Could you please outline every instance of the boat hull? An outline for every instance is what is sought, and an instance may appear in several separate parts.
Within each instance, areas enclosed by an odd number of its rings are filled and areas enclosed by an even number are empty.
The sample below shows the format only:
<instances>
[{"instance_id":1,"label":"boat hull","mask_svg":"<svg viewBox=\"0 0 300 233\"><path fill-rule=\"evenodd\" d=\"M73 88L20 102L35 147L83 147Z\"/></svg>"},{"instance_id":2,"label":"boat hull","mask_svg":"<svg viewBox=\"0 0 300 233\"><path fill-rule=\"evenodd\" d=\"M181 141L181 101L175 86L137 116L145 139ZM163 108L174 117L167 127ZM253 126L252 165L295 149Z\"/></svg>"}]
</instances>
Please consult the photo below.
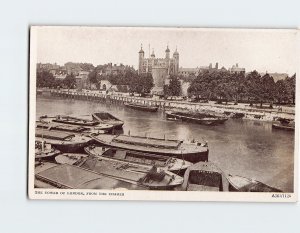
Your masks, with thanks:
<instances>
[{"instance_id":1,"label":"boat hull","mask_svg":"<svg viewBox=\"0 0 300 233\"><path fill-rule=\"evenodd\" d=\"M127 103L123 104L127 107L137 110L151 112L155 112L159 109L158 108L157 106L153 107L155 106L148 106L136 105Z\"/></svg>"},{"instance_id":2,"label":"boat hull","mask_svg":"<svg viewBox=\"0 0 300 233\"><path fill-rule=\"evenodd\" d=\"M225 118L198 118L186 116L181 115L170 112L166 112L166 116L169 120L171 119L180 120L184 122L194 123L198 124L211 126L216 125L222 124L229 119Z\"/></svg>"},{"instance_id":3,"label":"boat hull","mask_svg":"<svg viewBox=\"0 0 300 233\"><path fill-rule=\"evenodd\" d=\"M109 113L105 113L109 116L109 119L103 119L100 114L96 113L94 113L93 112L92 117L95 121L97 121L101 123L112 125L113 125L113 129L122 130L124 123L124 122L116 118L110 114Z\"/></svg>"},{"instance_id":4,"label":"boat hull","mask_svg":"<svg viewBox=\"0 0 300 233\"><path fill-rule=\"evenodd\" d=\"M45 142L50 144L55 148L60 151L64 153L72 153L77 152L81 150L83 150L83 148L89 145L92 141L93 140L85 140L82 142L73 142L69 141L67 142L58 140L48 139L36 137L36 141L41 141L39 142L45 141Z\"/></svg>"},{"instance_id":5,"label":"boat hull","mask_svg":"<svg viewBox=\"0 0 300 233\"><path fill-rule=\"evenodd\" d=\"M116 152L111 152L115 149L107 149L103 147L98 147L94 145L89 146L84 148L84 149L87 154L91 156L97 157L101 159L108 160L114 162L123 162L134 165L143 166L149 168L151 168L153 165L162 169L173 173L177 175L183 175L185 171L188 167L192 165L192 163L178 159L173 158L173 159L168 156L164 156L153 154L147 154L139 152L128 151L124 150L115 150L121 157L116 155ZM134 158L139 158L136 160L131 160L126 157L135 154ZM159 157L161 161L167 159L165 163L159 163Z\"/></svg>"},{"instance_id":6,"label":"boat hull","mask_svg":"<svg viewBox=\"0 0 300 233\"><path fill-rule=\"evenodd\" d=\"M281 130L289 131L293 131L296 129L294 127L288 126L277 124L272 124L272 128L278 130L276 129Z\"/></svg>"},{"instance_id":7,"label":"boat hull","mask_svg":"<svg viewBox=\"0 0 300 233\"><path fill-rule=\"evenodd\" d=\"M235 175L228 175L227 179L229 183L229 191L232 192L282 192L282 190L275 188L261 182L244 177Z\"/></svg>"},{"instance_id":8,"label":"boat hull","mask_svg":"<svg viewBox=\"0 0 300 233\"><path fill-rule=\"evenodd\" d=\"M92 138L101 145L104 146L113 148L126 150L130 150L138 152L153 154L157 154L166 156L173 157L187 161L192 163L196 163L202 161L208 161L208 157L209 151L207 147L201 147L201 149L189 151L180 148L176 149L161 148L155 147L142 146L138 145L121 143L112 143L112 139L108 140L104 140L100 138L106 136L104 135L91 135ZM110 135L105 135L108 136Z\"/></svg>"}]
</instances>

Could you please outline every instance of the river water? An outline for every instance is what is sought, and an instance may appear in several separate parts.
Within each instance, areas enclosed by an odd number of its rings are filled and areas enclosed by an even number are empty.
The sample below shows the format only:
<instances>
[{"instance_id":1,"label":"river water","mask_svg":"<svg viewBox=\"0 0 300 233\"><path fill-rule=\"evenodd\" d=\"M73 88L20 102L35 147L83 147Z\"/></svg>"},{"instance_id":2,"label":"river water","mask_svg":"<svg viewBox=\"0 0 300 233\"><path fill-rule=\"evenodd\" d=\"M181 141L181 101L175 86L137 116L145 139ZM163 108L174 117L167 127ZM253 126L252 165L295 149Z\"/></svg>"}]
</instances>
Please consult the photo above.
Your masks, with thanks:
<instances>
[{"instance_id":1,"label":"river water","mask_svg":"<svg viewBox=\"0 0 300 233\"><path fill-rule=\"evenodd\" d=\"M163 111L159 111L155 113L150 113L127 108L120 104L108 104L92 101L66 99L52 97L38 96L36 104L36 116L62 114L81 116L86 117L94 112L101 111L108 111L125 122L123 129L126 135L130 130L130 135L135 135L155 137L174 139L186 139L207 140L209 147L209 160L215 163L225 172L232 174L239 175L259 180L267 184L281 189L286 192L293 192L294 168L294 133L278 130L272 130L272 125L268 122L264 122L236 119L229 119L224 125L214 126L206 126L195 124L170 121L165 120Z\"/></svg>"}]
</instances>

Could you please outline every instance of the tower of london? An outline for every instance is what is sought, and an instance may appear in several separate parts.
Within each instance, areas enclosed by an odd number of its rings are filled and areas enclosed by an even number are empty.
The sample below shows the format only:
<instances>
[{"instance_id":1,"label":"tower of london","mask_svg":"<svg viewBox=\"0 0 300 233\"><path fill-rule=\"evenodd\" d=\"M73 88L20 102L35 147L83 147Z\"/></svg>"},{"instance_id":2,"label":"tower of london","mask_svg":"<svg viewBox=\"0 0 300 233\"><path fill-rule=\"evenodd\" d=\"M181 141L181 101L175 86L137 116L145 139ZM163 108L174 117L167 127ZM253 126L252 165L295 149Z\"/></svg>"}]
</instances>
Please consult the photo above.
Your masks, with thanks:
<instances>
[{"instance_id":1,"label":"tower of london","mask_svg":"<svg viewBox=\"0 0 300 233\"><path fill-rule=\"evenodd\" d=\"M166 50L165 51L165 58L156 58L153 50L151 55L149 58L145 58L145 54L143 50L142 45L141 48L139 52L139 66L138 70L139 74L144 74L151 73L154 81L154 86L152 90L152 94L159 94L159 95L163 93L163 87L165 83L166 78L167 78L171 75L177 75L179 70L179 54L176 47L175 53L174 51L173 56L174 57L170 57L170 50L168 46Z\"/></svg>"}]
</instances>

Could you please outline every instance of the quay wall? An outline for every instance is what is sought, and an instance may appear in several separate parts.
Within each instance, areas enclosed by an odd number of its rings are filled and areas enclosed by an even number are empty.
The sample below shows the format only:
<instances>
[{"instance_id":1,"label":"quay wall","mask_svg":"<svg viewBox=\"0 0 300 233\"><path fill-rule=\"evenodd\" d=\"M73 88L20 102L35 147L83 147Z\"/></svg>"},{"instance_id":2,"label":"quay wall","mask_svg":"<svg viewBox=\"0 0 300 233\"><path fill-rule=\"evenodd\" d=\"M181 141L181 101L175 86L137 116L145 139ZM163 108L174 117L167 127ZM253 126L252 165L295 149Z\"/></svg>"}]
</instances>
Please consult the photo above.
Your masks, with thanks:
<instances>
[{"instance_id":1,"label":"quay wall","mask_svg":"<svg viewBox=\"0 0 300 233\"><path fill-rule=\"evenodd\" d=\"M140 97L123 95L121 94L104 94L97 91L82 91L80 92L72 90L63 90L49 89L47 90L39 90L36 92L40 95L53 96L65 98L76 99L109 103L116 103L120 104L129 103L138 103L150 105L154 105L159 106L160 109L165 110L179 110L202 111L210 111L221 114L225 112L236 113L244 113L245 115L244 119L260 120L265 121L272 121L279 117L294 119L295 117L295 108L287 108L261 109L255 108L245 105L224 105L212 103L193 103L185 101L166 100Z\"/></svg>"}]
</instances>

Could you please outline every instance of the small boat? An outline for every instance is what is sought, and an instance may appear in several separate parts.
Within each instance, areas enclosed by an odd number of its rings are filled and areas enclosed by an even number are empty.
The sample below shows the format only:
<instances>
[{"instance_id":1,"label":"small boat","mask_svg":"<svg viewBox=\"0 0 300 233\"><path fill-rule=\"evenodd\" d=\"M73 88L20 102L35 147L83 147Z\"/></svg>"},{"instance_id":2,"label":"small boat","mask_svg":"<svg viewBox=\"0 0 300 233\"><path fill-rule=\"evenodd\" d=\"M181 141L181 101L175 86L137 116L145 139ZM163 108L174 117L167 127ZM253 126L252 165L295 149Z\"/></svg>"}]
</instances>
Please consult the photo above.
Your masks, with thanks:
<instances>
[{"instance_id":1,"label":"small boat","mask_svg":"<svg viewBox=\"0 0 300 233\"><path fill-rule=\"evenodd\" d=\"M46 115L40 117L40 121L47 121L45 120L51 118L52 122L67 124L73 125L88 126L95 126L99 124L99 122L92 120L85 119L76 117L60 115L56 115L55 117L49 117Z\"/></svg>"},{"instance_id":2,"label":"small boat","mask_svg":"<svg viewBox=\"0 0 300 233\"><path fill-rule=\"evenodd\" d=\"M228 183L224 174L221 169L211 162L199 162L187 168L187 169L184 175L184 182L182 186L182 190L191 191L228 191Z\"/></svg>"},{"instance_id":3,"label":"small boat","mask_svg":"<svg viewBox=\"0 0 300 233\"><path fill-rule=\"evenodd\" d=\"M99 122L102 123L106 124L113 125L114 129L122 129L124 122L119 119L115 117L111 114L107 112L96 112L98 113L93 113L92 116L94 120Z\"/></svg>"},{"instance_id":4,"label":"small boat","mask_svg":"<svg viewBox=\"0 0 300 233\"><path fill-rule=\"evenodd\" d=\"M234 112L236 113L232 113L231 118L237 119L241 119L242 118L246 116L244 115L246 114L242 113Z\"/></svg>"},{"instance_id":5,"label":"small boat","mask_svg":"<svg viewBox=\"0 0 300 233\"><path fill-rule=\"evenodd\" d=\"M182 121L200 124L205 125L210 125L208 126L223 124L226 120L227 122L228 118L221 116L214 115L206 113L197 113L183 112L179 112L167 111L166 114L167 119L170 118L180 119Z\"/></svg>"},{"instance_id":6,"label":"small boat","mask_svg":"<svg viewBox=\"0 0 300 233\"><path fill-rule=\"evenodd\" d=\"M267 185L261 182L244 177L240 176L234 175L229 174L227 178L229 183L229 191L234 192L282 192L281 190Z\"/></svg>"},{"instance_id":7,"label":"small boat","mask_svg":"<svg viewBox=\"0 0 300 233\"><path fill-rule=\"evenodd\" d=\"M293 131L295 130L295 126L289 125L283 125L279 123L273 123L272 126L273 129L276 129L289 131Z\"/></svg>"},{"instance_id":8,"label":"small boat","mask_svg":"<svg viewBox=\"0 0 300 233\"><path fill-rule=\"evenodd\" d=\"M136 164L145 166L149 168L155 166L164 170L172 172L176 174L183 174L187 168L193 164L185 160L179 159L161 155L144 153L140 152L132 151L117 149L108 148L92 145L89 146L84 148L86 153L92 156L98 157L102 159L107 159L111 161L121 161L126 162L130 164Z\"/></svg>"},{"instance_id":9,"label":"small boat","mask_svg":"<svg viewBox=\"0 0 300 233\"><path fill-rule=\"evenodd\" d=\"M62 153L64 154L57 155L55 158L56 163L61 164L66 164L79 166L81 161L88 156L87 154L73 153Z\"/></svg>"},{"instance_id":10,"label":"small boat","mask_svg":"<svg viewBox=\"0 0 300 233\"><path fill-rule=\"evenodd\" d=\"M150 112L156 112L158 110L158 106L154 106L141 104L135 103L124 103L125 106L128 107L138 110L140 110Z\"/></svg>"},{"instance_id":11,"label":"small boat","mask_svg":"<svg viewBox=\"0 0 300 233\"><path fill-rule=\"evenodd\" d=\"M115 179L123 181L154 190L168 190L180 185L183 183L183 178L171 172L160 169L154 166L150 168L147 167L120 161L111 161L98 158L94 157L95 158L87 158L86 161L79 167L90 170L98 174L106 176Z\"/></svg>"},{"instance_id":12,"label":"small boat","mask_svg":"<svg viewBox=\"0 0 300 233\"><path fill-rule=\"evenodd\" d=\"M273 129L277 129L289 131L294 131L295 129L295 122L292 120L284 118L279 118L278 121L278 123L273 123L272 126Z\"/></svg>"},{"instance_id":13,"label":"small boat","mask_svg":"<svg viewBox=\"0 0 300 233\"><path fill-rule=\"evenodd\" d=\"M182 121L179 117L167 116L166 115L166 120L171 121Z\"/></svg>"},{"instance_id":14,"label":"small boat","mask_svg":"<svg viewBox=\"0 0 300 233\"><path fill-rule=\"evenodd\" d=\"M45 141L40 142L36 141L35 144L35 159L38 160L42 160L40 159L46 160L50 160L54 159L54 157L61 153L60 152L60 151L56 149L51 147L51 144L45 143Z\"/></svg>"},{"instance_id":15,"label":"small boat","mask_svg":"<svg viewBox=\"0 0 300 233\"><path fill-rule=\"evenodd\" d=\"M75 152L81 149L82 149L89 144L92 140L92 139L86 136L82 135L77 135L72 133L68 133L60 131L56 131L44 129L36 128L35 134L36 138L36 141L40 142L45 141L45 142L50 144L54 147L62 152L71 153L71 152Z\"/></svg>"},{"instance_id":16,"label":"small boat","mask_svg":"<svg viewBox=\"0 0 300 233\"><path fill-rule=\"evenodd\" d=\"M137 185L127 182L120 180L114 179L110 177L101 175L92 171L68 164L43 163L35 168L35 180L34 184L35 188L62 189L105 189L116 190L120 189L137 190L141 190L148 189L145 187L141 187Z\"/></svg>"},{"instance_id":17,"label":"small boat","mask_svg":"<svg viewBox=\"0 0 300 233\"><path fill-rule=\"evenodd\" d=\"M104 146L126 150L135 151L146 153L155 154L173 157L177 158L194 163L201 161L208 161L208 149L207 144L201 144L198 142L193 143L176 140L169 140L157 138L144 137L136 136L118 135L102 134L95 135L91 134L90 136L97 142Z\"/></svg>"},{"instance_id":18,"label":"small boat","mask_svg":"<svg viewBox=\"0 0 300 233\"><path fill-rule=\"evenodd\" d=\"M89 126L72 125L68 124L56 123L52 122L50 118L50 121L44 121L46 120L36 122L36 127L50 130L62 131L76 133L81 134L85 134L87 135L91 133L111 133L113 128L113 126L112 125L104 124L100 124L96 126L88 127Z\"/></svg>"}]
</instances>

